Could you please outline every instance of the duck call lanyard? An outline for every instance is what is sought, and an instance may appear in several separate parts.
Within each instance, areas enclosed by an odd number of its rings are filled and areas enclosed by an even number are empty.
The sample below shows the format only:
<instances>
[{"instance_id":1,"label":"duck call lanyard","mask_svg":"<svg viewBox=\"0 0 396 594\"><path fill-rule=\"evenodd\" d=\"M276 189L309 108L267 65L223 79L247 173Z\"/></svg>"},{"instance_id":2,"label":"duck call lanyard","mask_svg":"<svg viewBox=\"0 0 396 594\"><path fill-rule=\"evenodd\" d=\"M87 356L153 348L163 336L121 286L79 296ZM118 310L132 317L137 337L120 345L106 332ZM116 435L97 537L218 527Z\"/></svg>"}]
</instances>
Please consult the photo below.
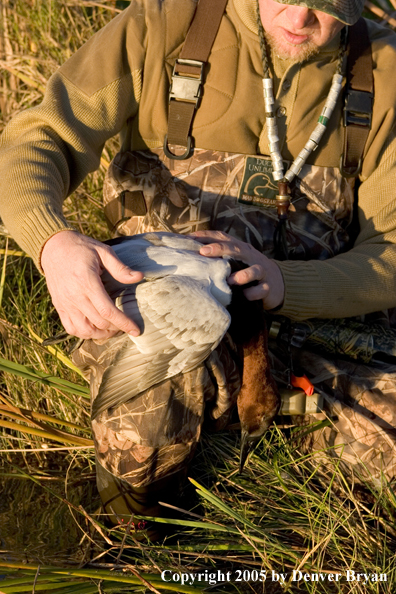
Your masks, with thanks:
<instances>
[{"instance_id":1,"label":"duck call lanyard","mask_svg":"<svg viewBox=\"0 0 396 594\"><path fill-rule=\"evenodd\" d=\"M297 174L298 175L309 156L317 147L326 129L341 91L343 79L342 69L343 59L346 48L346 27L342 30L340 47L336 71L333 77L331 87L323 109L317 123L306 144L297 156L288 170L284 172L282 156L280 150L280 142L274 107L275 103L273 89L273 80L270 76L266 43L264 31L260 15L259 2L257 2L257 19L264 72L263 85L264 100L268 142L273 169L272 174L275 182L278 182L278 195L276 196L278 216L278 222L274 236L275 258L281 260L288 259L288 254L286 232L286 225L290 203L290 184Z\"/></svg>"}]
</instances>

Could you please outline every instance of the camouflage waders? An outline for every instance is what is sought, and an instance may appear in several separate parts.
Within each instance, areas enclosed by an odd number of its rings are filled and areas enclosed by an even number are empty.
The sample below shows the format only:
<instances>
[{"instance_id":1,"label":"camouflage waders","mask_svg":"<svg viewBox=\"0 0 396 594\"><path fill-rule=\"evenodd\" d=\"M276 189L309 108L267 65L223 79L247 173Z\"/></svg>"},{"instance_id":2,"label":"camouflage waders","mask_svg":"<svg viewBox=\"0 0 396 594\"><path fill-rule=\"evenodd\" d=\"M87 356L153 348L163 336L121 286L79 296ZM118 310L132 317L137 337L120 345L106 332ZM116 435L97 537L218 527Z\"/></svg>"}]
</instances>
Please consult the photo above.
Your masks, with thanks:
<instances>
[{"instance_id":1,"label":"camouflage waders","mask_svg":"<svg viewBox=\"0 0 396 594\"><path fill-rule=\"evenodd\" d=\"M92 420L97 466L97 484L104 508L113 523L128 522L133 513L152 516L166 516L166 508L159 505L158 500L176 505L185 482L187 470L199 440L204 419L208 428L215 430L223 428L228 424L240 387L240 371L237 365L235 348L227 335L216 350L211 353L205 364L186 374L180 374L142 393L125 403L101 413ZM112 363L116 354L126 341L130 341L129 335L122 334L100 344L101 341L87 340L73 356L74 361L90 379L92 403L96 398L103 374Z\"/></svg>"},{"instance_id":2,"label":"camouflage waders","mask_svg":"<svg viewBox=\"0 0 396 594\"><path fill-rule=\"evenodd\" d=\"M191 158L183 161L169 160L160 148L152 151L125 152L118 154L110 166L104 191L105 212L115 234L128 235L150 231L165 230L184 234L200 229L218 229L248 243L273 258L273 237L277 219L275 200L277 187L272 183L270 158L223 153L207 150L195 150ZM210 405L217 427L226 425L238 391L240 379L229 341L224 341L203 366L185 375L180 375L151 389L119 407L105 412L93 421L98 467L98 485L107 513L114 516L143 510L148 514L164 514L156 502L176 496L199 438L205 410ZM308 446L327 451L326 455L341 457L350 473L355 469L379 479L382 471L389 480L395 475L396 415L396 366L388 365L379 370L342 360L330 361L308 350L298 349L294 354L295 360L310 376L316 387L325 390L326 409L334 425L315 433ZM290 259L326 259L348 250L354 239L352 229L354 197L353 182L342 177L338 169L305 165L294 183L287 230ZM86 340L75 361L91 375L92 399L96 396L104 370L111 364L115 352L128 337L122 336L111 339L102 345ZM282 375L282 362L274 368L275 377Z\"/></svg>"},{"instance_id":3,"label":"camouflage waders","mask_svg":"<svg viewBox=\"0 0 396 594\"><path fill-rule=\"evenodd\" d=\"M380 487L383 476L392 480L396 475L396 366L387 365L381 369L339 359L331 361L311 352L303 350L296 354L297 361L312 374L311 381L320 388L324 389L325 406L333 425L311 434L310 438L303 445L303 449L310 450L323 451L322 457L326 455L340 460L344 473L354 481L359 482L361 478L372 480Z\"/></svg>"}]
</instances>

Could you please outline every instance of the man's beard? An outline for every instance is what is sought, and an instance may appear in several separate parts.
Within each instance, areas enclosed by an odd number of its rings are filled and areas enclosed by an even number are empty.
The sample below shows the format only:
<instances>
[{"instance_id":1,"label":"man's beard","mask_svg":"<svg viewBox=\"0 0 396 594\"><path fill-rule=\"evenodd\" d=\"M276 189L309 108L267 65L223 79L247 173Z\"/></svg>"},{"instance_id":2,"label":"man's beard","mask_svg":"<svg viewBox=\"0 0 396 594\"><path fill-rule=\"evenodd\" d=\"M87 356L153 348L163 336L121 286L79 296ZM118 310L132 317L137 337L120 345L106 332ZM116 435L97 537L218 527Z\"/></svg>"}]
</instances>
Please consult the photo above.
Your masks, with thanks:
<instances>
[{"instance_id":1,"label":"man's beard","mask_svg":"<svg viewBox=\"0 0 396 594\"><path fill-rule=\"evenodd\" d=\"M318 54L319 50L318 46L312 41L308 41L299 46L289 45L290 51L286 49L288 45L285 41L283 47L276 36L269 33L265 32L265 37L269 46L280 59L290 59L297 63L303 62Z\"/></svg>"}]
</instances>

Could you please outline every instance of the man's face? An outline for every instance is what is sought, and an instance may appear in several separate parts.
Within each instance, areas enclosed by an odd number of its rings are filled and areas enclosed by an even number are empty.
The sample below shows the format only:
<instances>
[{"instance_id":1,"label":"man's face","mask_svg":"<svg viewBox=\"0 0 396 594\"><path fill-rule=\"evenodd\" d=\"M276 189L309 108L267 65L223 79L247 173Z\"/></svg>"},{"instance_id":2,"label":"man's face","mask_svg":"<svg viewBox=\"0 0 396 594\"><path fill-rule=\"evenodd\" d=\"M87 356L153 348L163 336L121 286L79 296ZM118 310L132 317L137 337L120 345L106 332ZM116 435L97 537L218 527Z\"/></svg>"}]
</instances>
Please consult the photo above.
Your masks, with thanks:
<instances>
[{"instance_id":1,"label":"man's face","mask_svg":"<svg viewBox=\"0 0 396 594\"><path fill-rule=\"evenodd\" d=\"M277 55L284 59L292 58L297 62L303 61L315 54L329 43L345 25L326 13L316 10L312 10L302 6L282 4L274 0L259 0L261 18L268 42Z\"/></svg>"}]
</instances>

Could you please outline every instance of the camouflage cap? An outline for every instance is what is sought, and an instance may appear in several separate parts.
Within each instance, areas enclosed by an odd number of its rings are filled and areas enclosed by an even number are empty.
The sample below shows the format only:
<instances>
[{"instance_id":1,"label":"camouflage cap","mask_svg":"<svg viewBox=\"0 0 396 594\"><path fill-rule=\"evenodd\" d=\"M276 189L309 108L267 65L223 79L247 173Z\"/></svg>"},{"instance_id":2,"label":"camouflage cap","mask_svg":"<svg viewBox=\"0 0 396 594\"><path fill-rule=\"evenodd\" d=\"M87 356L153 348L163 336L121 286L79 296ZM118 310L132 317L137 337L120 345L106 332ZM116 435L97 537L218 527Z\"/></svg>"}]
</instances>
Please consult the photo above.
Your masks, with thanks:
<instances>
[{"instance_id":1,"label":"camouflage cap","mask_svg":"<svg viewBox=\"0 0 396 594\"><path fill-rule=\"evenodd\" d=\"M359 18L363 10L364 4L364 0L277 0L277 2L284 4L290 4L297 5L324 12L334 17L347 25L353 25Z\"/></svg>"}]
</instances>

